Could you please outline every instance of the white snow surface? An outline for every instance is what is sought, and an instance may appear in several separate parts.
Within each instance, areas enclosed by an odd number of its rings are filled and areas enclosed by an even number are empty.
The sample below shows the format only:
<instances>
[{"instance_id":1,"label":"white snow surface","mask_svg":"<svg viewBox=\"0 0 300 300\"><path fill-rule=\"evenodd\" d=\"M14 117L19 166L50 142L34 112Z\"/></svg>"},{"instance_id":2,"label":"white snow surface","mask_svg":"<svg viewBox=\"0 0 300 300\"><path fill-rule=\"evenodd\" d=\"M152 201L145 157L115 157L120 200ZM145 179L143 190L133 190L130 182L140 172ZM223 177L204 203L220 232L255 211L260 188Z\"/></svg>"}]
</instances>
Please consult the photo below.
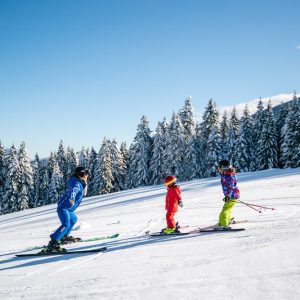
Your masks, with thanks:
<instances>
[{"instance_id":1,"label":"white snow surface","mask_svg":"<svg viewBox=\"0 0 300 300\"><path fill-rule=\"evenodd\" d=\"M15 254L29 247L43 245L48 242L50 233L60 225L56 213L56 205L51 205L7 215L0 216L0 299L177 299L228 299L233 300L300 299L300 169L284 169L238 174L241 201L277 208L274 210L266 210L260 214L244 205L238 203L232 212L236 220L248 220L247 223L232 225L236 227L245 227L245 231L206 234L206 233L172 237L150 237L144 234L147 229L154 233L165 226L164 200L166 189L162 186L154 186L124 191L85 199L78 209L78 228L72 235L84 238L120 233L119 238L95 242L73 244L67 247L79 250L107 245L108 250L102 253L16 258ZM187 225L186 230L215 224L223 204L221 187L218 177L179 183L182 187L184 207L177 213L176 218L182 226Z\"/></svg>"}]
</instances>

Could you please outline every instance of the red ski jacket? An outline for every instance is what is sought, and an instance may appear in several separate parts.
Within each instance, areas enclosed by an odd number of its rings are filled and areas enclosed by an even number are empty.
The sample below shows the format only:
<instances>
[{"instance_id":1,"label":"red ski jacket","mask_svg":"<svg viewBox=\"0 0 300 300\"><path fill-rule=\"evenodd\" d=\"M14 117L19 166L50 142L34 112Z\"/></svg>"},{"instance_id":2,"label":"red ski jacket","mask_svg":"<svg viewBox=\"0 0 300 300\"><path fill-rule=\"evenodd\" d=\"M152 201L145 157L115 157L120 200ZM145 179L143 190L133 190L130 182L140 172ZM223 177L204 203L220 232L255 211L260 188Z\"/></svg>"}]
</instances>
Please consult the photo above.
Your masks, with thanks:
<instances>
[{"instance_id":1,"label":"red ski jacket","mask_svg":"<svg viewBox=\"0 0 300 300\"><path fill-rule=\"evenodd\" d=\"M181 200L181 188L178 186L174 185L174 186L169 187L167 192L166 197L165 209L169 212L177 212L178 210L178 201Z\"/></svg>"}]
</instances>

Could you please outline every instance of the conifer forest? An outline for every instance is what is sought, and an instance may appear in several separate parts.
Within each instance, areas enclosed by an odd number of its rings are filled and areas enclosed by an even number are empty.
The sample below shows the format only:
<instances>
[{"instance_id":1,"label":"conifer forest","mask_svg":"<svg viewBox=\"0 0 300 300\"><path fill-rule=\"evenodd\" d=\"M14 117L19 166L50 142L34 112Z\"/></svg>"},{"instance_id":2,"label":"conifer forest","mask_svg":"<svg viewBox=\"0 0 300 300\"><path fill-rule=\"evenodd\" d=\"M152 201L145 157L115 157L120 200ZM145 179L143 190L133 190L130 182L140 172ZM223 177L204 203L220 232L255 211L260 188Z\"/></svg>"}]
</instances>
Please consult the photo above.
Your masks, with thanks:
<instances>
[{"instance_id":1,"label":"conifer forest","mask_svg":"<svg viewBox=\"0 0 300 300\"><path fill-rule=\"evenodd\" d=\"M132 143L127 146L126 142L119 143L114 139L103 138L100 149L82 147L81 151L77 152L73 149L64 145L62 140L56 152L51 152L47 159L41 159L37 153L34 160L30 160L25 141L18 148L15 144L9 148L0 142L0 214L6 214L30 208L56 203L58 199L65 191L69 179L76 166L83 166L89 169L90 173L87 192L87 196L95 196L138 187L161 184L164 177L171 174L176 176L180 182L207 177L218 176L217 163L222 159L228 159L238 172L248 172L275 168L291 168L300 167L300 100L295 93L292 100L279 106L275 114L270 100L266 108L260 99L258 102L256 112L251 114L246 104L240 118L235 108L230 112L219 113L215 102L211 98L204 111L201 121L197 121L195 117L191 97L186 98L183 108L177 113L174 112L170 120L164 119L158 123L155 130L151 132L147 116L142 116Z\"/></svg>"}]
</instances>

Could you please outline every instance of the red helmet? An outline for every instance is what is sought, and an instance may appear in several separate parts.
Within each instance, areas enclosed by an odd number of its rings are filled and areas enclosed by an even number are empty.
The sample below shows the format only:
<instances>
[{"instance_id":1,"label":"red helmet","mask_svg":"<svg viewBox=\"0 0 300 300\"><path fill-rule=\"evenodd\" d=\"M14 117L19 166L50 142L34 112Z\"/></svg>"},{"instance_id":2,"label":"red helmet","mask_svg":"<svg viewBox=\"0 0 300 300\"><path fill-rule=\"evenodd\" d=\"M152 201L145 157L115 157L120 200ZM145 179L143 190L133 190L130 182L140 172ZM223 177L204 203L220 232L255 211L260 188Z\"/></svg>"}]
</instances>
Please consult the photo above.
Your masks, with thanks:
<instances>
[{"instance_id":1,"label":"red helmet","mask_svg":"<svg viewBox=\"0 0 300 300\"><path fill-rule=\"evenodd\" d=\"M176 182L177 178L175 176L171 175L170 175L166 177L165 177L163 182L165 186L168 186Z\"/></svg>"}]
</instances>

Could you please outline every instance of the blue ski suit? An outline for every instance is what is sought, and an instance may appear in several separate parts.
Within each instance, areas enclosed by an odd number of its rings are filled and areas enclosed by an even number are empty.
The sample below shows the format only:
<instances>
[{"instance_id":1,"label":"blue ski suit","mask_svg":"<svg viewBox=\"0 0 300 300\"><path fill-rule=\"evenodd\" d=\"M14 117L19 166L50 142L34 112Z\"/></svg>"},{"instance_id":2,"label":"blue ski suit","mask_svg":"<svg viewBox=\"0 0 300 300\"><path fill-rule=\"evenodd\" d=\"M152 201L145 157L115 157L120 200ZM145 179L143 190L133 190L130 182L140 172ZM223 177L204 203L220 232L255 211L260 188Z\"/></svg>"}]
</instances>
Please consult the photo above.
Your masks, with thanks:
<instances>
[{"instance_id":1,"label":"blue ski suit","mask_svg":"<svg viewBox=\"0 0 300 300\"><path fill-rule=\"evenodd\" d=\"M71 177L68 183L68 187L66 192L59 200L57 204L57 213L59 218L61 222L61 226L52 234L50 236L53 240L59 241L65 236L69 234L77 221L77 217L75 211L82 201L84 194L84 190L86 186L85 182L79 178L75 177Z\"/></svg>"}]
</instances>

